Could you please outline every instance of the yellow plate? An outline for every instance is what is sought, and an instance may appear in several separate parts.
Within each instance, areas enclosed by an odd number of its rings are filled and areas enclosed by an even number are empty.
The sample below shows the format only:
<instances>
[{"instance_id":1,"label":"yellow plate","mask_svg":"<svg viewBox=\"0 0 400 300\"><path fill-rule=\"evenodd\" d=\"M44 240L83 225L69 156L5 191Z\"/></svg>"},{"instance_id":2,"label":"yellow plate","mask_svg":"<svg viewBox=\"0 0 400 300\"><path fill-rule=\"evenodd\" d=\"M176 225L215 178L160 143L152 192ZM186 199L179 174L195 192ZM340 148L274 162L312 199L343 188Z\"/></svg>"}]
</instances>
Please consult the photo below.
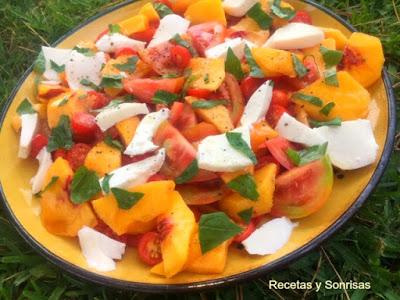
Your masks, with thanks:
<instances>
[{"instance_id":1,"label":"yellow plate","mask_svg":"<svg viewBox=\"0 0 400 300\"><path fill-rule=\"evenodd\" d=\"M150 274L149 268L139 263L135 249L129 249L117 266L115 271L107 273L97 272L88 268L76 239L58 237L47 232L37 216L38 201L29 197L29 181L36 171L36 162L29 160L21 160L17 158L18 146L18 138L11 126L12 118L20 102L26 97L33 99L34 76L30 68L21 80L8 102L2 115L0 138L0 160L1 164L0 175L3 203L13 223L21 234L35 249L60 267L83 278L102 284L151 292L197 290L252 278L278 268L298 258L326 239L354 214L366 199L378 182L388 162L393 144L395 124L395 101L387 73L383 72L383 78L369 89L374 101L371 107L375 133L379 147L379 158L376 164L363 169L344 173L344 179L336 179L332 195L327 204L317 213L300 221L287 245L276 254L262 257L253 257L235 249L231 249L225 272L219 275L200 275L185 273L170 279L166 279ZM56 45L62 48L70 48L83 40L92 40L109 24L116 23L135 14L143 2L121 4L91 19L61 39ZM354 29L331 12L316 4L293 0L289 2L298 9L304 9L311 14L316 25L337 28L349 36Z\"/></svg>"}]
</instances>

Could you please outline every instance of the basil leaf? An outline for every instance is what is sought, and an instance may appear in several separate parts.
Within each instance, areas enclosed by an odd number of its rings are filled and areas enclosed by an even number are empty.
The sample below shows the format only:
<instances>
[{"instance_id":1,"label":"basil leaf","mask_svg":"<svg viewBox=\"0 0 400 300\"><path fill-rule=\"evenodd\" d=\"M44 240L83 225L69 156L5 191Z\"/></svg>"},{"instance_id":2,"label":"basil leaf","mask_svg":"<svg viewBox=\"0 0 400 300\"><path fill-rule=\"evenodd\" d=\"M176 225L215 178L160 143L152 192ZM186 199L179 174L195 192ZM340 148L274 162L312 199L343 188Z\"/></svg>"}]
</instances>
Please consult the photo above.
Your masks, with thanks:
<instances>
[{"instance_id":1,"label":"basil leaf","mask_svg":"<svg viewBox=\"0 0 400 300\"><path fill-rule=\"evenodd\" d=\"M334 102L330 102L324 106L320 111L323 115L328 116L333 108L335 107L335 103Z\"/></svg>"},{"instance_id":2,"label":"basil leaf","mask_svg":"<svg viewBox=\"0 0 400 300\"><path fill-rule=\"evenodd\" d=\"M264 78L265 76L263 72L258 65L252 55L251 50L247 44L245 46L245 57L248 64L250 68L250 76L254 78Z\"/></svg>"},{"instance_id":3,"label":"basil leaf","mask_svg":"<svg viewBox=\"0 0 400 300\"><path fill-rule=\"evenodd\" d=\"M123 88L122 81L123 76L119 74L117 75L105 75L103 76L101 81L100 86L104 88L114 88L119 89Z\"/></svg>"},{"instance_id":4,"label":"basil leaf","mask_svg":"<svg viewBox=\"0 0 400 300\"><path fill-rule=\"evenodd\" d=\"M198 78L200 78L200 75L192 75L192 71L191 69L187 69L186 71L185 69L185 75L186 79L184 84L182 88L181 96L183 99L186 95L187 93L187 91Z\"/></svg>"},{"instance_id":5,"label":"basil leaf","mask_svg":"<svg viewBox=\"0 0 400 300\"><path fill-rule=\"evenodd\" d=\"M181 76L177 74L169 73L171 74L165 74L160 77L164 78L177 78Z\"/></svg>"},{"instance_id":6,"label":"basil leaf","mask_svg":"<svg viewBox=\"0 0 400 300\"><path fill-rule=\"evenodd\" d=\"M201 109L210 109L217 106L222 105L226 105L228 101L224 100L198 100L200 101L195 101L191 104L192 108Z\"/></svg>"},{"instance_id":7,"label":"basil leaf","mask_svg":"<svg viewBox=\"0 0 400 300\"><path fill-rule=\"evenodd\" d=\"M117 24L109 24L108 29L109 27L109 33L120 33L121 31L121 27Z\"/></svg>"},{"instance_id":8,"label":"basil leaf","mask_svg":"<svg viewBox=\"0 0 400 300\"><path fill-rule=\"evenodd\" d=\"M198 54L194 47L186 40L185 40L178 34L176 34L170 41L174 42L174 43L183 47L187 49L188 49L192 56L198 56Z\"/></svg>"},{"instance_id":9,"label":"basil leaf","mask_svg":"<svg viewBox=\"0 0 400 300\"><path fill-rule=\"evenodd\" d=\"M37 96L38 94L38 88L41 81L41 76L37 74L34 77L34 95Z\"/></svg>"},{"instance_id":10,"label":"basil leaf","mask_svg":"<svg viewBox=\"0 0 400 300\"><path fill-rule=\"evenodd\" d=\"M299 59L296 55L292 53L291 56L292 56L292 60L294 67L296 73L299 78L303 78L308 72L308 70Z\"/></svg>"},{"instance_id":11,"label":"basil leaf","mask_svg":"<svg viewBox=\"0 0 400 300\"><path fill-rule=\"evenodd\" d=\"M336 68L331 68L333 69L326 70L324 73L324 80L326 84L332 86L339 87L339 85Z\"/></svg>"},{"instance_id":12,"label":"basil leaf","mask_svg":"<svg viewBox=\"0 0 400 300\"><path fill-rule=\"evenodd\" d=\"M50 64L51 68L52 69L58 73L61 73L65 71L65 64L60 66L61 65L59 65L52 60L50 60Z\"/></svg>"},{"instance_id":13,"label":"basil leaf","mask_svg":"<svg viewBox=\"0 0 400 300\"><path fill-rule=\"evenodd\" d=\"M238 212L238 216L242 219L245 224L249 224L251 220L253 213L253 207L249 208L242 211Z\"/></svg>"},{"instance_id":14,"label":"basil leaf","mask_svg":"<svg viewBox=\"0 0 400 300\"><path fill-rule=\"evenodd\" d=\"M36 112L33 107L29 100L26 97L20 104L17 109L16 111L18 115L28 114L32 114L36 113Z\"/></svg>"},{"instance_id":15,"label":"basil leaf","mask_svg":"<svg viewBox=\"0 0 400 300\"><path fill-rule=\"evenodd\" d=\"M343 52L329 49L323 46L320 46L320 53L322 54L324 62L325 62L326 68L330 68L337 65L341 62L343 56Z\"/></svg>"},{"instance_id":16,"label":"basil leaf","mask_svg":"<svg viewBox=\"0 0 400 300\"><path fill-rule=\"evenodd\" d=\"M310 120L310 125L313 127L333 126L340 126L342 125L342 121L341 118L335 118L335 119L328 121L322 122L318 121Z\"/></svg>"},{"instance_id":17,"label":"basil leaf","mask_svg":"<svg viewBox=\"0 0 400 300\"><path fill-rule=\"evenodd\" d=\"M242 196L248 199L253 201L257 201L259 197L259 194L257 190L257 186L256 184L253 176L249 174L245 174L237 177L227 183L227 186L231 189L237 192Z\"/></svg>"},{"instance_id":18,"label":"basil leaf","mask_svg":"<svg viewBox=\"0 0 400 300\"><path fill-rule=\"evenodd\" d=\"M174 14L174 13L169 7L164 4L160 2L157 2L153 4L155 9L160 17L160 18L164 18L166 16L170 14Z\"/></svg>"},{"instance_id":19,"label":"basil leaf","mask_svg":"<svg viewBox=\"0 0 400 300\"><path fill-rule=\"evenodd\" d=\"M136 66L138 59L138 57L136 56L131 56L133 57L129 57L126 63L122 64L114 64L113 66L119 70L120 71L130 72L131 73L135 71L136 70Z\"/></svg>"},{"instance_id":20,"label":"basil leaf","mask_svg":"<svg viewBox=\"0 0 400 300\"><path fill-rule=\"evenodd\" d=\"M262 29L266 30L270 28L272 24L272 18L265 12L262 9L261 3L257 3L247 12L247 16L254 20L259 26Z\"/></svg>"},{"instance_id":21,"label":"basil leaf","mask_svg":"<svg viewBox=\"0 0 400 300\"><path fill-rule=\"evenodd\" d=\"M305 149L300 151L296 151L292 149L288 149L287 153L289 157L296 166L302 166L312 162L319 159L325 155L327 150L327 147L328 143L325 143L321 145L316 145ZM296 155L293 154L296 153ZM294 158L296 159L291 159Z\"/></svg>"},{"instance_id":22,"label":"basil leaf","mask_svg":"<svg viewBox=\"0 0 400 300\"><path fill-rule=\"evenodd\" d=\"M68 102L68 98L66 97L64 97L58 105L58 107L61 107L67 104Z\"/></svg>"},{"instance_id":23,"label":"basil leaf","mask_svg":"<svg viewBox=\"0 0 400 300\"><path fill-rule=\"evenodd\" d=\"M45 72L46 68L46 63L43 51L40 51L34 63L34 65L33 69L36 73L41 75Z\"/></svg>"},{"instance_id":24,"label":"basil leaf","mask_svg":"<svg viewBox=\"0 0 400 300\"><path fill-rule=\"evenodd\" d=\"M111 147L115 148L121 151L121 153L124 149L124 148L120 141L112 139L113 138L109 135L105 135L107 136L104 138L105 145L106 144Z\"/></svg>"},{"instance_id":25,"label":"basil leaf","mask_svg":"<svg viewBox=\"0 0 400 300\"><path fill-rule=\"evenodd\" d=\"M99 91L100 89L100 87L96 85L96 84L89 80L85 78L80 81L80 83L81 85L86 86L96 91Z\"/></svg>"},{"instance_id":26,"label":"basil leaf","mask_svg":"<svg viewBox=\"0 0 400 300\"><path fill-rule=\"evenodd\" d=\"M143 193L135 192L131 192L118 188L111 188L111 192L112 192L115 198L118 203L119 208L126 210L130 209L133 206L145 195Z\"/></svg>"},{"instance_id":27,"label":"basil leaf","mask_svg":"<svg viewBox=\"0 0 400 300\"><path fill-rule=\"evenodd\" d=\"M89 48L82 48L78 46L76 46L72 49L86 56L90 57L95 55L95 53Z\"/></svg>"},{"instance_id":28,"label":"basil leaf","mask_svg":"<svg viewBox=\"0 0 400 300\"><path fill-rule=\"evenodd\" d=\"M282 6L281 8L281 0L274 0L271 7L272 12L277 16L286 20L290 20L291 19L295 16L296 12L292 9L288 7L283 8Z\"/></svg>"},{"instance_id":29,"label":"basil leaf","mask_svg":"<svg viewBox=\"0 0 400 300\"><path fill-rule=\"evenodd\" d=\"M98 178L95 172L88 170L85 166L81 166L76 172L73 177L71 187L71 201L75 204L81 204L89 200L102 190L101 189Z\"/></svg>"},{"instance_id":30,"label":"basil leaf","mask_svg":"<svg viewBox=\"0 0 400 300\"><path fill-rule=\"evenodd\" d=\"M103 179L102 182L101 187L103 191L107 194L111 193L110 192L110 186L109 182L113 175L114 174L106 174Z\"/></svg>"},{"instance_id":31,"label":"basil leaf","mask_svg":"<svg viewBox=\"0 0 400 300\"><path fill-rule=\"evenodd\" d=\"M287 155L292 163L296 166L298 166L300 164L301 158L299 152L296 151L290 148L288 148L286 152Z\"/></svg>"},{"instance_id":32,"label":"basil leaf","mask_svg":"<svg viewBox=\"0 0 400 300\"><path fill-rule=\"evenodd\" d=\"M253 164L257 164L257 160L255 154L246 142L242 137L242 134L238 132L227 132L226 135L228 141L231 146L246 156L251 160Z\"/></svg>"},{"instance_id":33,"label":"basil leaf","mask_svg":"<svg viewBox=\"0 0 400 300\"><path fill-rule=\"evenodd\" d=\"M313 105L320 107L324 106L323 105L323 101L319 98L315 96L299 93L295 93L293 96L293 97L303 101L308 102Z\"/></svg>"},{"instance_id":34,"label":"basil leaf","mask_svg":"<svg viewBox=\"0 0 400 300\"><path fill-rule=\"evenodd\" d=\"M33 195L36 197L41 197L41 195L51 187L58 181L59 177L57 176L53 176L50 181L45 187L43 190Z\"/></svg>"},{"instance_id":35,"label":"basil leaf","mask_svg":"<svg viewBox=\"0 0 400 300\"><path fill-rule=\"evenodd\" d=\"M227 240L242 232L242 228L234 223L224 212L214 212L216 213L204 214L202 215L199 222L199 239L202 253L204 254L209 251L215 248Z\"/></svg>"},{"instance_id":36,"label":"basil leaf","mask_svg":"<svg viewBox=\"0 0 400 300\"><path fill-rule=\"evenodd\" d=\"M197 159L194 159L179 177L176 178L175 181L178 184L182 184L187 182L194 178L198 173L199 171Z\"/></svg>"},{"instance_id":37,"label":"basil leaf","mask_svg":"<svg viewBox=\"0 0 400 300\"><path fill-rule=\"evenodd\" d=\"M244 72L243 72L240 60L238 59L231 48L228 49L226 60L225 63L225 70L233 75L239 80L243 79L244 75Z\"/></svg>"},{"instance_id":38,"label":"basil leaf","mask_svg":"<svg viewBox=\"0 0 400 300\"><path fill-rule=\"evenodd\" d=\"M180 95L166 91L162 90L158 90L155 94L152 99L152 102L155 104L162 104L169 105L176 101L180 99Z\"/></svg>"},{"instance_id":39,"label":"basil leaf","mask_svg":"<svg viewBox=\"0 0 400 300\"><path fill-rule=\"evenodd\" d=\"M47 148L48 152L52 152L58 149L67 149L67 150L71 148L73 144L72 134L70 125L70 121L67 115L62 115L59 120L58 125L51 130L51 132L48 143Z\"/></svg>"}]
</instances>

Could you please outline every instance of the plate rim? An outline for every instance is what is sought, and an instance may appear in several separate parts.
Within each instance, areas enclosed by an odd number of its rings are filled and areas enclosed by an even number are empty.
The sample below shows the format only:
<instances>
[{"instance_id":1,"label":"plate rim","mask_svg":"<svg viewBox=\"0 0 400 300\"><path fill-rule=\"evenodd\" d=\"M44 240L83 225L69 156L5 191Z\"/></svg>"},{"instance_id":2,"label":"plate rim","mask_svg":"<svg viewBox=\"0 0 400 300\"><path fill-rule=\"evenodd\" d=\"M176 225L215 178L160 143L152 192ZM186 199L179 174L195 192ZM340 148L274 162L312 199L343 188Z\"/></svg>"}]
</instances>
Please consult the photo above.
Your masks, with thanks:
<instances>
[{"instance_id":1,"label":"plate rim","mask_svg":"<svg viewBox=\"0 0 400 300\"><path fill-rule=\"evenodd\" d=\"M381 158L368 183L351 206L333 223L320 234L306 244L292 252L272 262L254 269L222 278L214 279L191 283L177 284L160 284L133 282L113 278L92 272L75 265L54 254L42 245L27 231L23 227L14 214L6 199L1 181L0 184L0 197L2 206L8 218L21 237L38 253L51 263L73 275L90 282L111 287L150 293L158 293L162 292L175 293L201 291L224 286L235 283L239 283L263 276L286 266L305 255L325 241L340 229L362 206L376 187L389 163L394 145L396 125L396 102L391 80L385 66L382 73L382 77L388 102L388 126L386 138ZM71 35L95 20L114 11L137 1L138 0L128 0L104 10L89 18L64 34L50 46L56 46ZM17 82L10 95L6 100L0 114L0 132L10 106L21 86L33 70L33 63L23 74ZM322 11L335 19L352 32L357 32L356 28L343 18L324 6L311 0L301 0L304 2Z\"/></svg>"}]
</instances>

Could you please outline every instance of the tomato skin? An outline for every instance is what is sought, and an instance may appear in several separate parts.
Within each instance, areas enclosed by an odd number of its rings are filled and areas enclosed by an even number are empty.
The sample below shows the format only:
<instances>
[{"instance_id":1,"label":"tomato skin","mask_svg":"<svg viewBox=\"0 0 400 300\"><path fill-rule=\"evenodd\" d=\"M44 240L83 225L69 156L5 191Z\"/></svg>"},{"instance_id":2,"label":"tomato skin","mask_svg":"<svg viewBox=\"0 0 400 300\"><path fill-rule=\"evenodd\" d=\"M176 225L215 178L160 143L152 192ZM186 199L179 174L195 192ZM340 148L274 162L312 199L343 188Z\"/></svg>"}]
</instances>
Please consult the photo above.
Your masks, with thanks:
<instances>
[{"instance_id":1,"label":"tomato skin","mask_svg":"<svg viewBox=\"0 0 400 300\"><path fill-rule=\"evenodd\" d=\"M296 22L299 23L303 23L311 25L313 24L312 19L308 12L307 12L303 10L298 10L300 11L297 11L295 16L289 21L292 23Z\"/></svg>"},{"instance_id":2,"label":"tomato skin","mask_svg":"<svg viewBox=\"0 0 400 300\"><path fill-rule=\"evenodd\" d=\"M160 181L167 180L167 179L164 175L157 173L148 178L147 182L158 181Z\"/></svg>"},{"instance_id":3,"label":"tomato skin","mask_svg":"<svg viewBox=\"0 0 400 300\"><path fill-rule=\"evenodd\" d=\"M233 241L239 243L240 243L246 239L255 231L256 227L255 223L251 220L249 224L247 225L242 224L243 230L243 231L234 237Z\"/></svg>"},{"instance_id":4,"label":"tomato skin","mask_svg":"<svg viewBox=\"0 0 400 300\"><path fill-rule=\"evenodd\" d=\"M115 57L126 56L132 56L137 55L137 51L132 48L128 47L124 47L124 48L117 49L115 52Z\"/></svg>"},{"instance_id":5,"label":"tomato skin","mask_svg":"<svg viewBox=\"0 0 400 300\"><path fill-rule=\"evenodd\" d=\"M188 29L188 33L192 39L193 45L200 54L204 55L206 49L214 46L223 42L226 36L226 28L221 24L217 22L208 22L202 24L194 25Z\"/></svg>"},{"instance_id":6,"label":"tomato skin","mask_svg":"<svg viewBox=\"0 0 400 300\"><path fill-rule=\"evenodd\" d=\"M269 109L267 113L266 118L267 122L273 127L275 127L281 117L286 111L287 114L288 110L286 108L280 105L272 104Z\"/></svg>"},{"instance_id":7,"label":"tomato skin","mask_svg":"<svg viewBox=\"0 0 400 300\"><path fill-rule=\"evenodd\" d=\"M88 93L88 97L87 102L89 103L89 107L94 110L97 109L99 109L109 104L110 100L105 94L95 91L89 91Z\"/></svg>"},{"instance_id":8,"label":"tomato skin","mask_svg":"<svg viewBox=\"0 0 400 300\"><path fill-rule=\"evenodd\" d=\"M316 65L315 61L313 57L306 57L303 62L304 66L308 69L308 72L302 80L308 85L314 82L320 78L320 75L317 64Z\"/></svg>"},{"instance_id":9,"label":"tomato skin","mask_svg":"<svg viewBox=\"0 0 400 300\"><path fill-rule=\"evenodd\" d=\"M110 29L106 29L100 33L95 40L95 42L96 42L101 39L104 35L108 34L109 30Z\"/></svg>"},{"instance_id":10,"label":"tomato skin","mask_svg":"<svg viewBox=\"0 0 400 300\"><path fill-rule=\"evenodd\" d=\"M142 41L147 43L151 41L156 31L156 27L154 27L150 26L149 28L141 32L132 33L130 37L136 40Z\"/></svg>"},{"instance_id":11,"label":"tomato skin","mask_svg":"<svg viewBox=\"0 0 400 300\"><path fill-rule=\"evenodd\" d=\"M148 232L143 234L139 240L137 248L138 248L138 253L139 257L142 261L148 265L153 266L161 262L162 261L161 248L161 238L159 234L155 232Z\"/></svg>"},{"instance_id":12,"label":"tomato skin","mask_svg":"<svg viewBox=\"0 0 400 300\"><path fill-rule=\"evenodd\" d=\"M364 59L361 54L360 55L357 51L346 46L343 52L343 56L342 60L338 66L340 70L341 70L347 67L350 68L350 67L359 65L363 63Z\"/></svg>"},{"instance_id":13,"label":"tomato skin","mask_svg":"<svg viewBox=\"0 0 400 300\"><path fill-rule=\"evenodd\" d=\"M136 234L134 235L128 234L126 240L127 238L126 244L130 247L137 248L140 240L143 235L144 234Z\"/></svg>"},{"instance_id":14,"label":"tomato skin","mask_svg":"<svg viewBox=\"0 0 400 300\"><path fill-rule=\"evenodd\" d=\"M52 153L52 157L54 162L57 158L62 157L60 158L66 159L67 157L67 150L63 149L58 149L53 152Z\"/></svg>"},{"instance_id":15,"label":"tomato skin","mask_svg":"<svg viewBox=\"0 0 400 300\"><path fill-rule=\"evenodd\" d=\"M30 155L32 158L36 158L36 157L43 147L47 146L48 142L48 138L44 135L39 133L34 136L32 140L31 145Z\"/></svg>"},{"instance_id":16,"label":"tomato skin","mask_svg":"<svg viewBox=\"0 0 400 300\"><path fill-rule=\"evenodd\" d=\"M288 94L286 91L277 89L274 89L273 92L272 99L271 101L272 105L279 105L285 108L287 108L288 107L290 103L290 99Z\"/></svg>"},{"instance_id":17,"label":"tomato skin","mask_svg":"<svg viewBox=\"0 0 400 300\"><path fill-rule=\"evenodd\" d=\"M91 146L88 145L83 143L78 143L73 145L71 149L67 151L66 158L70 165L73 170L75 171L84 164L85 159L88 153L91 149Z\"/></svg>"},{"instance_id":18,"label":"tomato skin","mask_svg":"<svg viewBox=\"0 0 400 300\"><path fill-rule=\"evenodd\" d=\"M115 234L112 229L100 219L98 219L98 223L94 229L100 232L113 239L123 243L127 243L128 239L128 235L127 234L119 235Z\"/></svg>"},{"instance_id":19,"label":"tomato skin","mask_svg":"<svg viewBox=\"0 0 400 300\"><path fill-rule=\"evenodd\" d=\"M178 45L174 45L171 50L172 59L176 66L181 69L185 69L188 65L189 66L192 56L189 50L186 48L182 46Z\"/></svg>"},{"instance_id":20,"label":"tomato skin","mask_svg":"<svg viewBox=\"0 0 400 300\"><path fill-rule=\"evenodd\" d=\"M174 60L172 50L176 45L170 42L165 42L153 47L148 48L140 53L140 56L143 61L149 65L150 65L154 72L160 75L173 74L178 74L182 73L182 69L177 66Z\"/></svg>"},{"instance_id":21,"label":"tomato skin","mask_svg":"<svg viewBox=\"0 0 400 300\"><path fill-rule=\"evenodd\" d=\"M241 81L240 86L243 96L248 100L253 94L265 81L265 79L257 78L255 78L248 76Z\"/></svg>"},{"instance_id":22,"label":"tomato skin","mask_svg":"<svg viewBox=\"0 0 400 300\"><path fill-rule=\"evenodd\" d=\"M190 88L189 88L186 95L194 97L199 98L207 99L212 93L212 91L204 89Z\"/></svg>"},{"instance_id":23,"label":"tomato skin","mask_svg":"<svg viewBox=\"0 0 400 300\"><path fill-rule=\"evenodd\" d=\"M180 102L174 102L171 108L169 121L170 121L171 124L174 125L178 122L179 119L181 114L182 114L184 107L184 103Z\"/></svg>"},{"instance_id":24,"label":"tomato skin","mask_svg":"<svg viewBox=\"0 0 400 300\"><path fill-rule=\"evenodd\" d=\"M81 142L85 142L89 143L93 141L96 137L96 133L98 130L98 126L93 115L86 113L82 112L78 112L73 115L71 122L71 127L73 135L75 141Z\"/></svg>"},{"instance_id":25,"label":"tomato skin","mask_svg":"<svg viewBox=\"0 0 400 300\"><path fill-rule=\"evenodd\" d=\"M290 160L286 152L291 146L289 142L290 141L288 141L282 137L276 137L265 142L264 145L269 151L274 158L285 168L289 170L295 167L293 164Z\"/></svg>"}]
</instances>

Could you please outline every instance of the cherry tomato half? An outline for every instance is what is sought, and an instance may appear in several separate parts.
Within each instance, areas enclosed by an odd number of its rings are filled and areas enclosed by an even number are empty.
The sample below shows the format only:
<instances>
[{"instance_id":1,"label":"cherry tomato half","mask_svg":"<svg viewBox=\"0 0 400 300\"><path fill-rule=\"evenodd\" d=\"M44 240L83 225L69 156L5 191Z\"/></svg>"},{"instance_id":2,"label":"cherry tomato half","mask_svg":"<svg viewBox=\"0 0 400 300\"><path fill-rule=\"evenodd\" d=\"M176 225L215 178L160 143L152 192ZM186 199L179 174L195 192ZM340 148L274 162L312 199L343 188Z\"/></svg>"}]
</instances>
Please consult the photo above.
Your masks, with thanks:
<instances>
[{"instance_id":1,"label":"cherry tomato half","mask_svg":"<svg viewBox=\"0 0 400 300\"><path fill-rule=\"evenodd\" d=\"M274 89L273 92L271 103L274 105L279 105L286 108L289 106L290 102L289 96L287 92L283 90L278 89Z\"/></svg>"},{"instance_id":2,"label":"cherry tomato half","mask_svg":"<svg viewBox=\"0 0 400 300\"><path fill-rule=\"evenodd\" d=\"M130 35L131 38L145 42L150 42L152 39L156 31L157 27L158 26L149 26L147 29L141 32L137 32Z\"/></svg>"},{"instance_id":3,"label":"cherry tomato half","mask_svg":"<svg viewBox=\"0 0 400 300\"><path fill-rule=\"evenodd\" d=\"M85 159L88 153L91 149L92 148L88 145L83 143L77 143L76 145L75 143L71 149L67 151L66 158L70 165L73 170L75 171L84 164Z\"/></svg>"},{"instance_id":4,"label":"cherry tomato half","mask_svg":"<svg viewBox=\"0 0 400 300\"><path fill-rule=\"evenodd\" d=\"M141 237L138 243L138 250L139 258L145 263L151 266L154 266L162 261L161 248L161 239L159 234L155 232L147 232Z\"/></svg>"},{"instance_id":5,"label":"cherry tomato half","mask_svg":"<svg viewBox=\"0 0 400 300\"><path fill-rule=\"evenodd\" d=\"M189 64L192 57L192 56L189 50L186 48L182 46L178 45L174 45L171 49L172 60L177 67L181 69L185 69Z\"/></svg>"},{"instance_id":6,"label":"cherry tomato half","mask_svg":"<svg viewBox=\"0 0 400 300\"><path fill-rule=\"evenodd\" d=\"M137 51L132 48L128 47L123 47L125 48L121 48L115 51L115 57L124 56L132 56L137 55Z\"/></svg>"},{"instance_id":7,"label":"cherry tomato half","mask_svg":"<svg viewBox=\"0 0 400 300\"><path fill-rule=\"evenodd\" d=\"M87 102L88 102L91 109L99 109L107 105L110 101L110 99L104 94L100 92L94 91L89 91L88 94L88 98Z\"/></svg>"},{"instance_id":8,"label":"cherry tomato half","mask_svg":"<svg viewBox=\"0 0 400 300\"><path fill-rule=\"evenodd\" d=\"M243 96L248 100L253 94L265 81L264 79L256 78L255 78L248 76L241 81L240 86Z\"/></svg>"},{"instance_id":9,"label":"cherry tomato half","mask_svg":"<svg viewBox=\"0 0 400 300\"><path fill-rule=\"evenodd\" d=\"M272 104L269 109L267 113L266 118L267 122L273 127L275 127L282 115L286 112L288 112L286 108L280 105L276 104Z\"/></svg>"},{"instance_id":10,"label":"cherry tomato half","mask_svg":"<svg viewBox=\"0 0 400 300\"><path fill-rule=\"evenodd\" d=\"M78 112L73 115L71 123L71 127L73 135L75 141L81 142L85 142L89 143L93 141L96 137L96 133L98 130L98 126L93 115L86 113L82 112Z\"/></svg>"},{"instance_id":11,"label":"cherry tomato half","mask_svg":"<svg viewBox=\"0 0 400 300\"><path fill-rule=\"evenodd\" d=\"M289 21L292 23L296 22L299 23L303 23L312 25L312 19L308 12L307 12L303 10L298 10L300 11L297 11L295 16Z\"/></svg>"},{"instance_id":12,"label":"cherry tomato half","mask_svg":"<svg viewBox=\"0 0 400 300\"><path fill-rule=\"evenodd\" d=\"M32 158L36 158L36 157L43 147L45 147L48 143L48 138L44 135L39 133L34 136L32 140L31 145L30 155Z\"/></svg>"},{"instance_id":13,"label":"cherry tomato half","mask_svg":"<svg viewBox=\"0 0 400 300\"><path fill-rule=\"evenodd\" d=\"M246 239L255 231L256 227L255 223L252 221L250 221L250 223L246 225L242 225L243 229L244 228L242 232L234 237L233 241L239 243L240 243Z\"/></svg>"}]
</instances>

